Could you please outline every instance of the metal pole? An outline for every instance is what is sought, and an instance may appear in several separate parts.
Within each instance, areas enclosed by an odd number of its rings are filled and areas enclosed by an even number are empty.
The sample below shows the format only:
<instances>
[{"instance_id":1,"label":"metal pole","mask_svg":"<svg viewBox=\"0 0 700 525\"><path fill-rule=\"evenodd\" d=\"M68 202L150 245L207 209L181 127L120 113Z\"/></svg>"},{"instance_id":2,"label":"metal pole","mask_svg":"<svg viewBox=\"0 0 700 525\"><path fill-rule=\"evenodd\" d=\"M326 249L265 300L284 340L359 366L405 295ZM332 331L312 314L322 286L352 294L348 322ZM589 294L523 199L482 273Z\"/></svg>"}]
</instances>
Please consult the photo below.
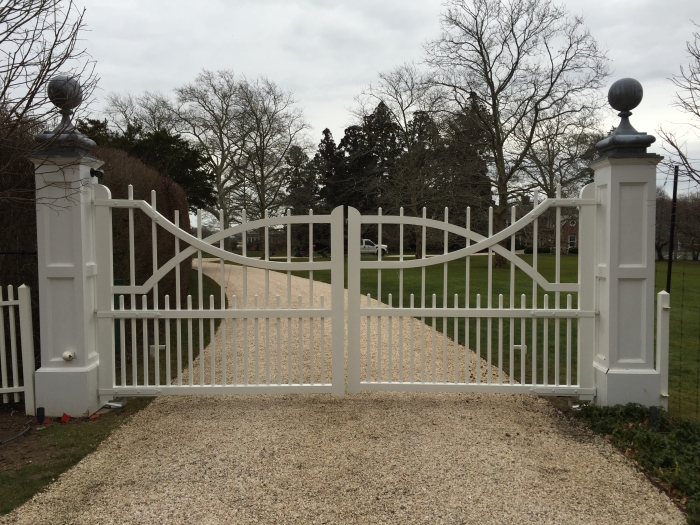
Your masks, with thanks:
<instances>
[{"instance_id":1,"label":"metal pole","mask_svg":"<svg viewBox=\"0 0 700 525\"><path fill-rule=\"evenodd\" d=\"M666 292L670 293L672 269L674 244L675 227L676 217L677 195L678 178L679 168L677 164L674 168L674 178L672 199L670 232L669 247L669 256L667 272Z\"/></svg>"}]
</instances>

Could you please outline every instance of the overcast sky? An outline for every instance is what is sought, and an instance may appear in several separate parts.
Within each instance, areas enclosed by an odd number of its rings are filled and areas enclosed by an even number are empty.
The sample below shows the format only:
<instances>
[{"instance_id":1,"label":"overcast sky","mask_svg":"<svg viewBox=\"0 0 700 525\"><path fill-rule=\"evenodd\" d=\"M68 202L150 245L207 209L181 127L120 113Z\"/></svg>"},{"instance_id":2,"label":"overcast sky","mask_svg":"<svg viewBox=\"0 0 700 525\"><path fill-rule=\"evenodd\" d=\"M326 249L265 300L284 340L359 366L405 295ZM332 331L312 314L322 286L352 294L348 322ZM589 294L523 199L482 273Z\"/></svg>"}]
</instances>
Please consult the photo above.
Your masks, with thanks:
<instances>
[{"instance_id":1,"label":"overcast sky","mask_svg":"<svg viewBox=\"0 0 700 525\"><path fill-rule=\"evenodd\" d=\"M193 80L201 69L231 69L250 78L263 74L281 86L292 91L312 127L310 138L317 143L324 128L329 127L338 141L352 118L348 110L364 86L377 80L377 74L409 60L421 60L423 44L440 33L441 0L337 0L330 2L307 0L85 0L87 31L84 43L96 62L100 79L98 99L110 92L167 91ZM630 120L638 131L652 132L660 125L673 126L683 122L683 116L670 106L676 90L668 79L688 62L685 43L692 38L693 20L700 23L700 0L570 0L565 3L570 12L583 16L592 34L608 52L613 72L610 82L628 75L641 81L645 98ZM611 116L605 128L618 121Z\"/></svg>"}]
</instances>

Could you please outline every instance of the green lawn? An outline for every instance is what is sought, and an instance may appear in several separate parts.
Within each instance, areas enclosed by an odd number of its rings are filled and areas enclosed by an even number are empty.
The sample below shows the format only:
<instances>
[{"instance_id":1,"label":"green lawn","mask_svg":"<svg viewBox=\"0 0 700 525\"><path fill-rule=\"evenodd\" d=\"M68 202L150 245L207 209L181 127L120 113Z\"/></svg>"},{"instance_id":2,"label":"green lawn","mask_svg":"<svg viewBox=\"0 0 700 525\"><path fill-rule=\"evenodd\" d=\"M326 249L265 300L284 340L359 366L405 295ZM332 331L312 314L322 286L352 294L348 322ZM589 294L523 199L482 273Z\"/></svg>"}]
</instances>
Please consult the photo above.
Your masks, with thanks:
<instances>
[{"instance_id":1,"label":"green lawn","mask_svg":"<svg viewBox=\"0 0 700 525\"><path fill-rule=\"evenodd\" d=\"M676 261L673 265L671 296L671 313L669 379L669 412L674 416L691 417L700 420L700 262L692 261ZM657 262L656 285L657 292L665 287L667 262Z\"/></svg>"}]
</instances>

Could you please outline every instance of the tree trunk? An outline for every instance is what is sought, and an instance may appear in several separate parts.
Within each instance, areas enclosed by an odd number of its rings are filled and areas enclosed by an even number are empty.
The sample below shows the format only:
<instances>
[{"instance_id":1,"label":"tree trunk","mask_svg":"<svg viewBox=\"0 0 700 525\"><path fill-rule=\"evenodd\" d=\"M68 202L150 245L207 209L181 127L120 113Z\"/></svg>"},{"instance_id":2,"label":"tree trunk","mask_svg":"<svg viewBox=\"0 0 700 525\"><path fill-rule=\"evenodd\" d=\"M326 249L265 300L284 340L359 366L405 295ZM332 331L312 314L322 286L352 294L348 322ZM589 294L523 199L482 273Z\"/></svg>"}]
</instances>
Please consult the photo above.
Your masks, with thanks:
<instances>
[{"instance_id":1,"label":"tree trunk","mask_svg":"<svg viewBox=\"0 0 700 525\"><path fill-rule=\"evenodd\" d=\"M666 244L656 244L655 249L656 247L657 257L659 261L664 261L665 259L663 253L663 248Z\"/></svg>"},{"instance_id":2,"label":"tree trunk","mask_svg":"<svg viewBox=\"0 0 700 525\"><path fill-rule=\"evenodd\" d=\"M499 205L494 209L493 234L495 234L504 229L505 229L508 210L507 204L503 205L500 203L507 202L507 189L501 190L499 187ZM508 263L507 259L500 254L494 253L493 260L493 268L503 268L507 267Z\"/></svg>"}]
</instances>

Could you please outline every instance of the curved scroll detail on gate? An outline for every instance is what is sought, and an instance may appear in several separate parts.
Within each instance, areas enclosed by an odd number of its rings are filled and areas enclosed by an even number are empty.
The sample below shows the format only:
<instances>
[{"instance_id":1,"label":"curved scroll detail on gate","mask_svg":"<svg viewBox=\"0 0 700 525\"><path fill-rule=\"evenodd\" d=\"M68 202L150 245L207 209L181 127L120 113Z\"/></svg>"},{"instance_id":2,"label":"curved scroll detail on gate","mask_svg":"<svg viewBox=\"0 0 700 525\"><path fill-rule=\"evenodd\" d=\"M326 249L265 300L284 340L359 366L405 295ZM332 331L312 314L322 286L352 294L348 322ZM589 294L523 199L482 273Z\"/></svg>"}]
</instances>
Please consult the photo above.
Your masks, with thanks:
<instances>
[{"instance_id":1,"label":"curved scroll detail on gate","mask_svg":"<svg viewBox=\"0 0 700 525\"><path fill-rule=\"evenodd\" d=\"M304 271L331 270L331 261L314 262L310 261L296 262L279 262L247 257L230 252L213 244L234 235L266 227L308 224L331 224L331 215L319 215L295 216L287 215L256 220L236 225L201 239L183 230L161 214L150 204L144 200L112 199L95 199L94 205L117 209L137 209L141 211L158 226L189 245L158 268L142 285L114 286L113 293L142 294L150 292L154 286L180 263L200 251L204 251L222 260L251 268L279 271Z\"/></svg>"},{"instance_id":2,"label":"curved scroll detail on gate","mask_svg":"<svg viewBox=\"0 0 700 525\"><path fill-rule=\"evenodd\" d=\"M429 261L424 259L393 261L380 260L374 261L361 261L360 269L410 269L447 263L489 249L511 262L539 285L546 292L578 292L579 288L577 283L552 283L515 253L499 244L513 236L531 224L549 209L555 207L576 207L596 204L594 199L556 199L548 198L539 204L517 221L494 235L485 236L466 228L438 220L417 217L382 215L361 215L361 224L396 224L429 228L457 235L475 243L458 250L430 257Z\"/></svg>"}]
</instances>

